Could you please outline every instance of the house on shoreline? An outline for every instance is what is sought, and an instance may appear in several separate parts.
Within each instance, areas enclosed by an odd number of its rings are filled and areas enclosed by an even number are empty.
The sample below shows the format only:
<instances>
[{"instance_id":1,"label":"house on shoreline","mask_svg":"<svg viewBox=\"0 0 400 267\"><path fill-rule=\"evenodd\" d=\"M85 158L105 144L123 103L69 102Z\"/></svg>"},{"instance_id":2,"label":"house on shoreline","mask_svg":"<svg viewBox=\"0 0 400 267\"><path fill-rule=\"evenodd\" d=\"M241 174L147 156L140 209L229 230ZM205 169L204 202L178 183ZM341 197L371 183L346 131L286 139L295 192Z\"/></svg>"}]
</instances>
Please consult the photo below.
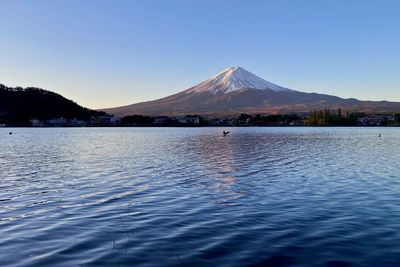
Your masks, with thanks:
<instances>
[{"instance_id":1,"label":"house on shoreline","mask_svg":"<svg viewBox=\"0 0 400 267\"><path fill-rule=\"evenodd\" d=\"M358 119L359 123L363 126L381 126L385 125L392 124L395 122L395 117L391 115L368 115L370 116L365 116Z\"/></svg>"},{"instance_id":2,"label":"house on shoreline","mask_svg":"<svg viewBox=\"0 0 400 267\"><path fill-rule=\"evenodd\" d=\"M182 116L176 117L178 124L188 125L192 125L196 126L200 125L200 117L196 115L185 115L187 116Z\"/></svg>"},{"instance_id":3,"label":"house on shoreline","mask_svg":"<svg viewBox=\"0 0 400 267\"><path fill-rule=\"evenodd\" d=\"M95 127L120 126L120 118L110 115L106 115L102 116L93 117L89 120L83 120L75 118L71 119L67 119L62 117L58 118L55 118L47 120L42 120L35 118L30 119L29 122L30 126L35 127L85 127L90 126Z\"/></svg>"}]
</instances>

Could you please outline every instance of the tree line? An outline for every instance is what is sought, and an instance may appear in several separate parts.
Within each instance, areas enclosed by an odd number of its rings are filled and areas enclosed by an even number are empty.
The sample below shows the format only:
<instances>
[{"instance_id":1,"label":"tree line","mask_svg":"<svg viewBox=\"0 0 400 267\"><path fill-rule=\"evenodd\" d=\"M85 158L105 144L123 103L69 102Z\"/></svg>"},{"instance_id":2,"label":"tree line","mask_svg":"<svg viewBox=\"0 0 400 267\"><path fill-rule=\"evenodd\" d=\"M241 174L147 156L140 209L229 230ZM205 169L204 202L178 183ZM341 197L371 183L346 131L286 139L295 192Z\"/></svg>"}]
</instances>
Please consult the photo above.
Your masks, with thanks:
<instances>
[{"instance_id":1,"label":"tree line","mask_svg":"<svg viewBox=\"0 0 400 267\"><path fill-rule=\"evenodd\" d=\"M29 120L33 119L46 120L63 117L63 118L70 119L89 120L91 117L105 115L106 113L93 110L83 107L72 101L56 93L38 88L31 87L25 88L18 87L13 88L0 84L0 123L11 125L20 125L18 126L30 125Z\"/></svg>"},{"instance_id":2,"label":"tree line","mask_svg":"<svg viewBox=\"0 0 400 267\"><path fill-rule=\"evenodd\" d=\"M347 109L344 113L340 107L336 110L326 109L317 111L316 109L310 112L308 117L306 120L306 124L308 125L329 126L327 125L336 126L346 126L357 125L360 117L366 116L366 114L361 112L352 112L350 113Z\"/></svg>"}]
</instances>

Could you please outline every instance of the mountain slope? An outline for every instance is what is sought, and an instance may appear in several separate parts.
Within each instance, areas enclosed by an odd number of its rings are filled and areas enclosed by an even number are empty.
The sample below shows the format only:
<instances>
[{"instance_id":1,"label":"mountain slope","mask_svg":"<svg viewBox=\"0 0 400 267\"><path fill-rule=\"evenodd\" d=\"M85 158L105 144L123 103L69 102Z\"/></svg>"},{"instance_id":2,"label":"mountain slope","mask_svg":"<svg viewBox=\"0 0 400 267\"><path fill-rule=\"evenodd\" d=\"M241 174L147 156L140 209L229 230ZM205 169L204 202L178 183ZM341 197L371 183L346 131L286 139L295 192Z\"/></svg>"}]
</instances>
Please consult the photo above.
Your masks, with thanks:
<instances>
[{"instance_id":1,"label":"mountain slope","mask_svg":"<svg viewBox=\"0 0 400 267\"><path fill-rule=\"evenodd\" d=\"M62 117L65 118L73 118L85 120L97 115L104 114L104 112L95 111L82 107L71 100L67 99L60 95L53 92L37 88L30 87L25 89L17 87L17 88L6 87L6 86L0 83L0 119L9 123L18 124L23 124L28 122L32 118L43 120Z\"/></svg>"},{"instance_id":2,"label":"mountain slope","mask_svg":"<svg viewBox=\"0 0 400 267\"><path fill-rule=\"evenodd\" d=\"M211 78L199 84L179 93L167 97L152 101L139 103L115 108L104 109L106 112L120 116L136 114L159 115L197 114L210 115L224 115L242 113L277 113L300 112L307 112L313 109L328 108L335 108L340 107L352 111L379 112L400 112L400 103L396 102L378 101L362 101L355 99L345 99L335 96L313 93L306 93L285 88L262 79L240 67L232 67L223 71Z\"/></svg>"},{"instance_id":3,"label":"mountain slope","mask_svg":"<svg viewBox=\"0 0 400 267\"><path fill-rule=\"evenodd\" d=\"M215 76L185 91L187 93L192 93L211 92L215 94L220 93L228 93L241 90L241 89L250 88L263 90L284 91L291 91L290 89L284 88L277 85L269 82L255 75L240 67L230 67L219 73Z\"/></svg>"}]
</instances>

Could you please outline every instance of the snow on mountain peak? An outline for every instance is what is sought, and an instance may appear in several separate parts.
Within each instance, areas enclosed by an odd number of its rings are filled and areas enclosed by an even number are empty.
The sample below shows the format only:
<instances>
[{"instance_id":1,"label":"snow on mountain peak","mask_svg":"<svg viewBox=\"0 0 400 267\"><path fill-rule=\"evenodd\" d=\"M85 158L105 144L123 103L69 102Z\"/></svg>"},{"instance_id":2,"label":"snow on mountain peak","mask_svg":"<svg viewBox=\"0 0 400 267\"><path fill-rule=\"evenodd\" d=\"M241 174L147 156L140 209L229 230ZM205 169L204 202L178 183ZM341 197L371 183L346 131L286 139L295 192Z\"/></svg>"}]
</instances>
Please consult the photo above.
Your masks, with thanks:
<instances>
[{"instance_id":1,"label":"snow on mountain peak","mask_svg":"<svg viewBox=\"0 0 400 267\"><path fill-rule=\"evenodd\" d=\"M213 77L187 90L186 93L193 93L204 92L209 91L213 93L228 93L239 90L244 89L254 89L265 90L267 89L277 91L292 91L292 90L278 86L278 85L271 83L255 75L241 67L237 66L238 67L230 67L224 70Z\"/></svg>"}]
</instances>

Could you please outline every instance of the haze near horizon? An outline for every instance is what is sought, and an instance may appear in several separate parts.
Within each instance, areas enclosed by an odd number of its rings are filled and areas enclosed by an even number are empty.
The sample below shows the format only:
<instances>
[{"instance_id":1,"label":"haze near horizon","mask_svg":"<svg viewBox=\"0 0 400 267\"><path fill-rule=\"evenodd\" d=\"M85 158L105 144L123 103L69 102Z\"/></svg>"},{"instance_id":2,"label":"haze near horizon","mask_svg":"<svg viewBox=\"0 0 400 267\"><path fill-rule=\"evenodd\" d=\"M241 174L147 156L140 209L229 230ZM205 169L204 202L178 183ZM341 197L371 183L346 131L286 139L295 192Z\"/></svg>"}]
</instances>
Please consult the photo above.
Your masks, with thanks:
<instances>
[{"instance_id":1,"label":"haze near horizon","mask_svg":"<svg viewBox=\"0 0 400 267\"><path fill-rule=\"evenodd\" d=\"M184 90L231 66L240 66L271 82L295 90L335 95L346 98L400 101L398 90L400 79L396 71L400 66L400 56L396 49L400 43L399 25L400 19L397 15L400 3L396 1L336 1L332 2L306 1L203 1L199 2L173 1L42 1L1 1L0 6L3 11L0 21L2 32L0 47L2 62L0 66L0 82L9 86L33 86L55 91L89 108L100 108L120 106L164 97Z\"/></svg>"}]
</instances>

